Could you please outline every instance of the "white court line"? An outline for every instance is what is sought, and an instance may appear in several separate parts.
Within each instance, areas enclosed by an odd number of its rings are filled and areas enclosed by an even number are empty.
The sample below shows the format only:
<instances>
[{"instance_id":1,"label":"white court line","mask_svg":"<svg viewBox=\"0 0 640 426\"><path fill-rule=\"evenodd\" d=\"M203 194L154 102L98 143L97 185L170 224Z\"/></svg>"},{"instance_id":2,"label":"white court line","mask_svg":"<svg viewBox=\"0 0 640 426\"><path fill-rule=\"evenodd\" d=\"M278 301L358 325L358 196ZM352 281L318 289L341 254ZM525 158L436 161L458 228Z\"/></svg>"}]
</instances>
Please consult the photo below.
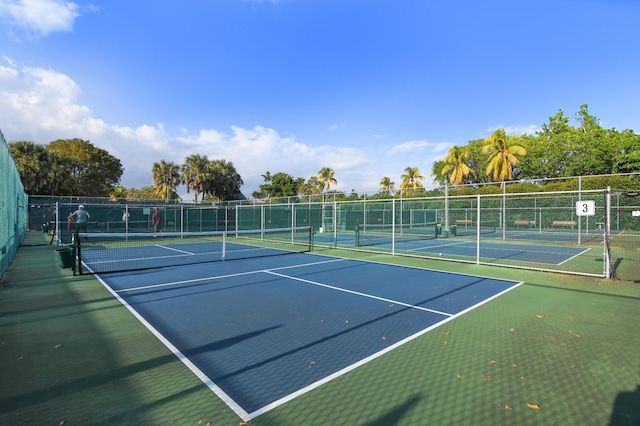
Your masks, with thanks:
<instances>
[{"instance_id":1,"label":"white court line","mask_svg":"<svg viewBox=\"0 0 640 426\"><path fill-rule=\"evenodd\" d=\"M570 257L558 264L559 265L561 265L591 250L591 248L586 248L586 249L575 255Z\"/></svg>"},{"instance_id":2,"label":"white court line","mask_svg":"<svg viewBox=\"0 0 640 426\"><path fill-rule=\"evenodd\" d=\"M321 264L333 263L349 259L334 259L330 260L327 260L294 265L271 268L267 270L263 269L242 272L230 274L211 276L185 280L175 281L163 283L141 286L118 290L115 292L120 293L162 287L173 286L190 283L214 280L254 274L280 270L311 266Z\"/></svg>"},{"instance_id":3,"label":"white court line","mask_svg":"<svg viewBox=\"0 0 640 426\"><path fill-rule=\"evenodd\" d=\"M166 246L159 244L155 244L156 247L162 248L168 250L174 251L185 254L190 255L195 255L195 253L178 249L172 247Z\"/></svg>"},{"instance_id":4,"label":"white court line","mask_svg":"<svg viewBox=\"0 0 640 426\"><path fill-rule=\"evenodd\" d=\"M344 292L391 303L425 311L449 317L453 315L453 314L409 304L391 299L384 298L365 293L363 293L334 286L292 276L282 274L267 270L264 270L265 273L310 284Z\"/></svg>"},{"instance_id":5,"label":"white court line","mask_svg":"<svg viewBox=\"0 0 640 426\"><path fill-rule=\"evenodd\" d=\"M429 245L418 248L406 250L409 251L422 251L422 250L435 248L450 247L461 245L467 245L470 243L467 241L460 241L453 243L439 244Z\"/></svg>"}]
</instances>

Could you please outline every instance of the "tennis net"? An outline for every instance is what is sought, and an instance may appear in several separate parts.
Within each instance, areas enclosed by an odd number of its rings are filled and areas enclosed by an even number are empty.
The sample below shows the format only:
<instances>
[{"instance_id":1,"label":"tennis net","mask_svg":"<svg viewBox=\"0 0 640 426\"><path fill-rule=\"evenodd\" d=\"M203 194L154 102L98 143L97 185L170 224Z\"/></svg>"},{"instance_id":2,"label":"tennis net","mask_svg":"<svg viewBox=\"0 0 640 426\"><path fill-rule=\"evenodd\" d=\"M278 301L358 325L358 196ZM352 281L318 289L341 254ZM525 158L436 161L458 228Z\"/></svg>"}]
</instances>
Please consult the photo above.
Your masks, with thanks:
<instances>
[{"instance_id":1,"label":"tennis net","mask_svg":"<svg viewBox=\"0 0 640 426\"><path fill-rule=\"evenodd\" d=\"M477 235L478 231L482 234L488 234L497 232L496 221L494 220L488 220L486 221L481 221L479 227L477 222L465 221L456 221L456 226L452 230L452 234L458 236Z\"/></svg>"},{"instance_id":2,"label":"tennis net","mask_svg":"<svg viewBox=\"0 0 640 426\"><path fill-rule=\"evenodd\" d=\"M310 227L297 227L276 229L199 232L137 233L79 233L75 241L79 273L106 273L158 268L219 261L272 256L310 251L312 247L312 235Z\"/></svg>"},{"instance_id":3,"label":"tennis net","mask_svg":"<svg viewBox=\"0 0 640 426\"><path fill-rule=\"evenodd\" d=\"M400 243L422 240L435 239L437 236L437 222L432 223L410 224L395 225L387 224L361 224L356 227L356 246L367 246L392 244L393 242Z\"/></svg>"}]
</instances>

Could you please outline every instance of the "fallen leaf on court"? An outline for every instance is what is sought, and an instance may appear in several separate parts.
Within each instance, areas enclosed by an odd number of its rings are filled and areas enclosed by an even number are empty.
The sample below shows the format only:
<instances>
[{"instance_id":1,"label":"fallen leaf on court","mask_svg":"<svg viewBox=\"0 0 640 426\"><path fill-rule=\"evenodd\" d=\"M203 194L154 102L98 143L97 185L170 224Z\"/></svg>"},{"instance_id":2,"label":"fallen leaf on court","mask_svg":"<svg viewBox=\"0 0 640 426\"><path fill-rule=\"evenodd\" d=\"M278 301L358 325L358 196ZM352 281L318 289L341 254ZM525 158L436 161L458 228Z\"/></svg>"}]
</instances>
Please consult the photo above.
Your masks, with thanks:
<instances>
[{"instance_id":1,"label":"fallen leaf on court","mask_svg":"<svg viewBox=\"0 0 640 426\"><path fill-rule=\"evenodd\" d=\"M521 376L521 380L525 381L529 380L527 377L523 376Z\"/></svg>"},{"instance_id":2,"label":"fallen leaf on court","mask_svg":"<svg viewBox=\"0 0 640 426\"><path fill-rule=\"evenodd\" d=\"M385 341L388 339L384 336L382 336L382 340Z\"/></svg>"},{"instance_id":3,"label":"fallen leaf on court","mask_svg":"<svg viewBox=\"0 0 640 426\"><path fill-rule=\"evenodd\" d=\"M512 407L508 405L507 404L504 408L504 411L512 411Z\"/></svg>"},{"instance_id":4,"label":"fallen leaf on court","mask_svg":"<svg viewBox=\"0 0 640 426\"><path fill-rule=\"evenodd\" d=\"M59 426L61 426L65 424L66 422L67 421L63 420L59 422Z\"/></svg>"},{"instance_id":5,"label":"fallen leaf on court","mask_svg":"<svg viewBox=\"0 0 640 426\"><path fill-rule=\"evenodd\" d=\"M63 345L62 344L58 344L53 347L56 349L61 348Z\"/></svg>"},{"instance_id":6,"label":"fallen leaf on court","mask_svg":"<svg viewBox=\"0 0 640 426\"><path fill-rule=\"evenodd\" d=\"M579 334L575 334L573 335L577 338L581 338L581 335Z\"/></svg>"},{"instance_id":7,"label":"fallen leaf on court","mask_svg":"<svg viewBox=\"0 0 640 426\"><path fill-rule=\"evenodd\" d=\"M394 307L395 305L394 304L390 304L389 307Z\"/></svg>"},{"instance_id":8,"label":"fallen leaf on court","mask_svg":"<svg viewBox=\"0 0 640 426\"><path fill-rule=\"evenodd\" d=\"M444 336L446 336L450 335L450 332L446 332L442 333Z\"/></svg>"},{"instance_id":9,"label":"fallen leaf on court","mask_svg":"<svg viewBox=\"0 0 640 426\"><path fill-rule=\"evenodd\" d=\"M495 365L496 363L496 361L495 360L491 360L490 363Z\"/></svg>"},{"instance_id":10,"label":"fallen leaf on court","mask_svg":"<svg viewBox=\"0 0 640 426\"><path fill-rule=\"evenodd\" d=\"M463 378L463 376L459 374L458 373L457 378L462 380Z\"/></svg>"},{"instance_id":11,"label":"fallen leaf on court","mask_svg":"<svg viewBox=\"0 0 640 426\"><path fill-rule=\"evenodd\" d=\"M486 376L484 375L483 374L482 379L484 382L494 379L494 377L489 375L490 376Z\"/></svg>"},{"instance_id":12,"label":"fallen leaf on court","mask_svg":"<svg viewBox=\"0 0 640 426\"><path fill-rule=\"evenodd\" d=\"M528 403L527 406L527 407L531 409L538 410L540 409L540 406L537 404L532 404Z\"/></svg>"},{"instance_id":13,"label":"fallen leaf on court","mask_svg":"<svg viewBox=\"0 0 640 426\"><path fill-rule=\"evenodd\" d=\"M514 328L510 328L510 332L514 332L516 330Z\"/></svg>"},{"instance_id":14,"label":"fallen leaf on court","mask_svg":"<svg viewBox=\"0 0 640 426\"><path fill-rule=\"evenodd\" d=\"M542 315L538 315L540 314L536 315L536 317L540 319L544 318L544 316Z\"/></svg>"},{"instance_id":15,"label":"fallen leaf on court","mask_svg":"<svg viewBox=\"0 0 640 426\"><path fill-rule=\"evenodd\" d=\"M250 422L240 422L240 426L248 426L252 423Z\"/></svg>"},{"instance_id":16,"label":"fallen leaf on court","mask_svg":"<svg viewBox=\"0 0 640 426\"><path fill-rule=\"evenodd\" d=\"M517 368L519 366L515 363L512 363L512 366Z\"/></svg>"},{"instance_id":17,"label":"fallen leaf on court","mask_svg":"<svg viewBox=\"0 0 640 426\"><path fill-rule=\"evenodd\" d=\"M555 337L553 336L548 336L549 340L554 341L555 341Z\"/></svg>"},{"instance_id":18,"label":"fallen leaf on court","mask_svg":"<svg viewBox=\"0 0 640 426\"><path fill-rule=\"evenodd\" d=\"M574 363L574 364L571 365L571 368L574 369L578 366Z\"/></svg>"}]
</instances>

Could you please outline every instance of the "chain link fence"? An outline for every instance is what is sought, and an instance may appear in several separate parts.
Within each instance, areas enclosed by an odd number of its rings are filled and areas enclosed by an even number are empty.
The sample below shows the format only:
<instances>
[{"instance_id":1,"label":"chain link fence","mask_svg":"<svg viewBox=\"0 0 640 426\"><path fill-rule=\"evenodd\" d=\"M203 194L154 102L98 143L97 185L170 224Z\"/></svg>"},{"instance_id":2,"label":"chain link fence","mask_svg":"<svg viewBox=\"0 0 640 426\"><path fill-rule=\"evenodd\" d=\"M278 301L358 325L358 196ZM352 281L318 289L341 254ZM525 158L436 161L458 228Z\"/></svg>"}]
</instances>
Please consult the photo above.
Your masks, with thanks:
<instances>
[{"instance_id":1,"label":"chain link fence","mask_svg":"<svg viewBox=\"0 0 640 426\"><path fill-rule=\"evenodd\" d=\"M4 272L13 259L18 248L24 239L27 229L27 213L28 197L25 193L21 178L5 139L0 131L0 277Z\"/></svg>"}]
</instances>

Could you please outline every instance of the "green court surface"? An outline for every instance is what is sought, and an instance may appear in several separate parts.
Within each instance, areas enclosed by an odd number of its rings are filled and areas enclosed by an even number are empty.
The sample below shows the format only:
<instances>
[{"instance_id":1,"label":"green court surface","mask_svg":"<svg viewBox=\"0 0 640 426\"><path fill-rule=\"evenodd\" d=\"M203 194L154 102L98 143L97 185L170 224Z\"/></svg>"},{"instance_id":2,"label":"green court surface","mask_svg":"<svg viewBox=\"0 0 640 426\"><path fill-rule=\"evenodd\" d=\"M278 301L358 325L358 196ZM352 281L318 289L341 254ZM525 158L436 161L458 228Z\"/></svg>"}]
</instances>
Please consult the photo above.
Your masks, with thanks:
<instances>
[{"instance_id":1,"label":"green court surface","mask_svg":"<svg viewBox=\"0 0 640 426\"><path fill-rule=\"evenodd\" d=\"M461 425L465 424L546 425L640 425L640 285L592 278L325 249L317 253L522 281L523 285L358 368L253 419L251 425ZM32 231L0 282L0 424L75 425L99 424L172 425L239 425L241 420L187 368L92 276L73 276L70 269L59 268L55 250L44 234ZM243 308L239 305L237 315L242 316Z\"/></svg>"}]
</instances>

